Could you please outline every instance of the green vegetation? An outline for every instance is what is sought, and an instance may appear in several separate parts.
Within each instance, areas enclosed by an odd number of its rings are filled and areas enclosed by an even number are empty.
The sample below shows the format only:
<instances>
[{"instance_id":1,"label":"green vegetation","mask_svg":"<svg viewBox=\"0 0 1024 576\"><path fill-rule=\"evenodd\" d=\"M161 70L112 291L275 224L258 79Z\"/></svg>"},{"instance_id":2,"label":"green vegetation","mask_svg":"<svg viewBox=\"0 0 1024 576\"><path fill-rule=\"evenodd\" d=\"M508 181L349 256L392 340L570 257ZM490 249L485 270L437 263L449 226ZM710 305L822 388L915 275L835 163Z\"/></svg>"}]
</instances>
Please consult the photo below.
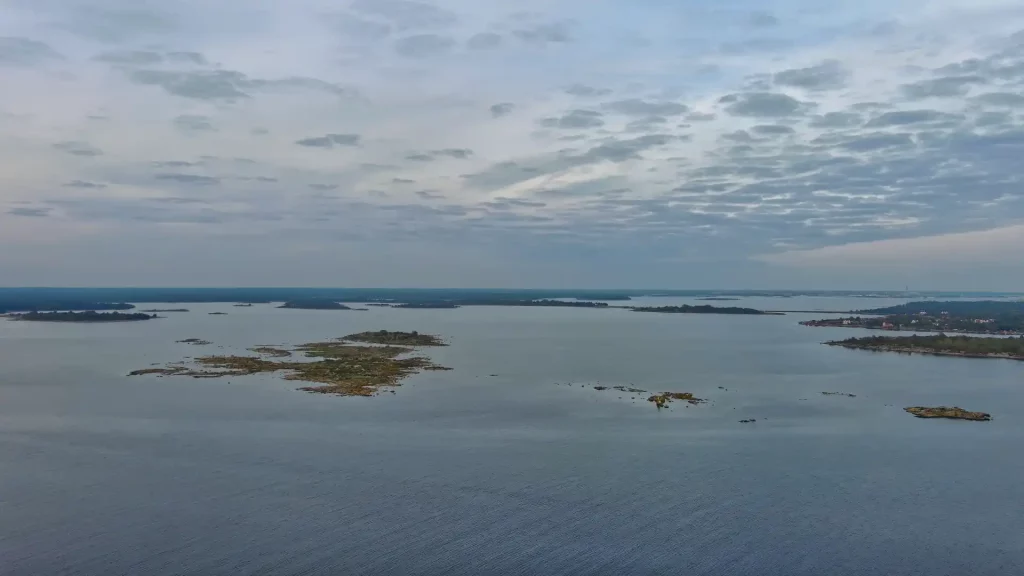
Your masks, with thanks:
<instances>
[{"instance_id":1,"label":"green vegetation","mask_svg":"<svg viewBox=\"0 0 1024 576\"><path fill-rule=\"evenodd\" d=\"M648 401L654 403L658 409L661 409L667 407L667 405L675 400L685 401L693 405L701 404L706 402L706 400L694 397L693 393L664 392L661 394L653 395L648 398Z\"/></svg>"},{"instance_id":2,"label":"green vegetation","mask_svg":"<svg viewBox=\"0 0 1024 576\"><path fill-rule=\"evenodd\" d=\"M826 342L827 345L858 349L957 356L980 358L1006 358L1024 360L1024 337L1010 338L958 336L950 336L940 334L932 336L918 336L892 337L874 336Z\"/></svg>"},{"instance_id":3,"label":"green vegetation","mask_svg":"<svg viewBox=\"0 0 1024 576\"><path fill-rule=\"evenodd\" d=\"M958 407L908 407L904 410L918 418L932 418L955 419L977 421L991 421L991 415L983 412L976 412L968 411Z\"/></svg>"},{"instance_id":4,"label":"green vegetation","mask_svg":"<svg viewBox=\"0 0 1024 576\"><path fill-rule=\"evenodd\" d=\"M834 327L923 332L946 332L979 334L1012 335L1024 334L1024 315L1004 315L991 318L987 317L959 316L945 314L931 315L923 311L916 314L894 314L880 317L874 316L863 317L858 316L830 319L803 321L800 325L818 327Z\"/></svg>"},{"instance_id":5,"label":"green vegetation","mask_svg":"<svg viewBox=\"0 0 1024 576\"><path fill-rule=\"evenodd\" d=\"M342 340L353 342L406 346L444 346L448 345L438 337L433 335L421 334L417 331L409 332L396 332L384 330L372 331L353 334L343 337Z\"/></svg>"},{"instance_id":6,"label":"green vegetation","mask_svg":"<svg viewBox=\"0 0 1024 576\"><path fill-rule=\"evenodd\" d=\"M181 343L199 346L209 345L211 342L206 340L195 338L189 338L185 339L176 341L176 343Z\"/></svg>"},{"instance_id":7,"label":"green vegetation","mask_svg":"<svg viewBox=\"0 0 1024 576\"><path fill-rule=\"evenodd\" d=\"M978 301L917 301L895 306L866 310L856 311L861 314L890 315L915 315L923 312L930 316L937 316L944 315L966 317L992 317L1006 314L1015 315L1024 315L1024 301L1008 301L980 300Z\"/></svg>"},{"instance_id":8,"label":"green vegetation","mask_svg":"<svg viewBox=\"0 0 1024 576\"><path fill-rule=\"evenodd\" d=\"M679 306L649 307L635 307L629 308L635 312L667 313L686 314L716 314L739 315L778 315L782 313L767 312L750 308L734 307L717 307L709 305L683 305Z\"/></svg>"},{"instance_id":9,"label":"green vegetation","mask_svg":"<svg viewBox=\"0 0 1024 576\"><path fill-rule=\"evenodd\" d=\"M278 358L291 356L291 352L280 348L268 346L260 346L258 347L249 348L249 351L262 355Z\"/></svg>"},{"instance_id":10,"label":"green vegetation","mask_svg":"<svg viewBox=\"0 0 1024 576\"><path fill-rule=\"evenodd\" d=\"M290 309L317 310L349 310L353 309L336 301L326 300L308 299L310 300L298 300L286 302L277 308Z\"/></svg>"},{"instance_id":11,"label":"green vegetation","mask_svg":"<svg viewBox=\"0 0 1024 576\"><path fill-rule=\"evenodd\" d=\"M412 352L412 348L401 346L356 346L343 341L305 343L295 348L307 357L320 359L312 362L271 360L258 356L209 356L195 359L197 369L174 363L163 368L149 368L130 372L130 376L152 375L171 376L187 376L195 378L216 378L278 372L286 372L285 379L319 384L299 389L308 392L349 396L372 396L378 393L381 387L398 386L402 379L421 370L447 370L426 358L417 356L398 358L403 355ZM264 356L281 357L290 356L292 352L274 347L263 346L250 349ZM436 336L416 335L420 341L441 342ZM388 333L410 336L414 333Z\"/></svg>"},{"instance_id":12,"label":"green vegetation","mask_svg":"<svg viewBox=\"0 0 1024 576\"><path fill-rule=\"evenodd\" d=\"M126 313L114 312L104 313L91 311L83 312L33 312L11 315L11 320L45 322L88 323L105 323L150 320L159 316L142 313Z\"/></svg>"}]
</instances>

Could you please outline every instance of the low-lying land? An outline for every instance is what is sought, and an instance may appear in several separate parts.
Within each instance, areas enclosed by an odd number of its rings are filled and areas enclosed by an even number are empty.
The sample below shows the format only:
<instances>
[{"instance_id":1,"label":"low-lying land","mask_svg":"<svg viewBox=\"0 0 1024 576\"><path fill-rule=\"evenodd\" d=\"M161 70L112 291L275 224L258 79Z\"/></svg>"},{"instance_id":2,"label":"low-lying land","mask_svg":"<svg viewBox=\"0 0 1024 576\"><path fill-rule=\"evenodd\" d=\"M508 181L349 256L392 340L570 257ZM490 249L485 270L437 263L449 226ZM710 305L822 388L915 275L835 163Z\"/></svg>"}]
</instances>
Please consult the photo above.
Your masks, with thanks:
<instances>
[{"instance_id":1,"label":"low-lying land","mask_svg":"<svg viewBox=\"0 0 1024 576\"><path fill-rule=\"evenodd\" d=\"M188 338L186 339L176 341L176 343L181 343L199 346L204 346L212 343L209 341L197 338Z\"/></svg>"},{"instance_id":2,"label":"low-lying land","mask_svg":"<svg viewBox=\"0 0 1024 576\"><path fill-rule=\"evenodd\" d=\"M654 403L658 409L665 408L670 403L675 400L685 401L692 405L702 404L707 401L703 399L697 398L691 393L663 392L664 393L653 395L647 399L648 401Z\"/></svg>"},{"instance_id":3,"label":"low-lying land","mask_svg":"<svg viewBox=\"0 0 1024 576\"><path fill-rule=\"evenodd\" d=\"M182 309L150 309L142 310L139 312L152 313L182 313L189 312L189 309Z\"/></svg>"},{"instance_id":4,"label":"low-lying land","mask_svg":"<svg viewBox=\"0 0 1024 576\"><path fill-rule=\"evenodd\" d=\"M342 338L341 340L353 342L405 346L446 346L447 344L438 336L426 334L422 334L416 331L406 332L381 330L379 331L371 331L348 335Z\"/></svg>"},{"instance_id":5,"label":"low-lying land","mask_svg":"<svg viewBox=\"0 0 1024 576\"><path fill-rule=\"evenodd\" d=\"M950 356L977 358L998 358L1024 360L1024 337L1011 338L957 336L949 336L941 334L932 336L918 336L892 337L874 336L825 342L826 345L857 349Z\"/></svg>"},{"instance_id":6,"label":"low-lying land","mask_svg":"<svg viewBox=\"0 0 1024 576\"><path fill-rule=\"evenodd\" d=\"M83 312L32 312L10 315L10 320L24 321L47 322L82 323L98 323L121 322L140 321L154 319L160 316L143 313L130 313L112 312L104 313L93 311Z\"/></svg>"},{"instance_id":7,"label":"low-lying land","mask_svg":"<svg viewBox=\"0 0 1024 576\"><path fill-rule=\"evenodd\" d=\"M297 300L284 303L277 308L288 309L321 310L353 310L350 307L333 300Z\"/></svg>"},{"instance_id":8,"label":"low-lying land","mask_svg":"<svg viewBox=\"0 0 1024 576\"><path fill-rule=\"evenodd\" d=\"M738 315L783 315L779 312L768 312L751 308L735 307L717 307L709 305L682 305L678 306L648 307L632 307L628 309L637 312L662 313L691 314L715 314Z\"/></svg>"},{"instance_id":9,"label":"low-lying land","mask_svg":"<svg viewBox=\"0 0 1024 576\"><path fill-rule=\"evenodd\" d=\"M933 418L954 419L978 421L987 421L991 420L991 415L983 412L973 412L957 407L908 407L904 410L918 418Z\"/></svg>"},{"instance_id":10,"label":"low-lying land","mask_svg":"<svg viewBox=\"0 0 1024 576\"><path fill-rule=\"evenodd\" d=\"M915 314L900 314L875 317L852 316L840 318L803 321L799 323L804 326L821 327L855 328L896 331L933 332L973 334L1012 335L1024 334L1024 316L978 317L953 316L946 314L932 315L923 312Z\"/></svg>"},{"instance_id":11,"label":"low-lying land","mask_svg":"<svg viewBox=\"0 0 1024 576\"><path fill-rule=\"evenodd\" d=\"M383 387L397 387L405 377L422 370L449 370L422 356L398 357L414 351L408 346L358 346L342 340L308 343L296 347L294 351L319 360L302 362L269 360L263 356L282 357L291 355L291 351L265 346L251 349L261 356L212 356L195 358L196 368L181 364L172 364L162 368L149 368L130 372L130 376L152 375L171 376L187 376L195 378L216 378L278 372L286 372L284 379L317 384L299 389L308 392L348 396L374 396ZM417 335L421 341L440 342L437 336ZM414 333L388 333L410 335Z\"/></svg>"}]
</instances>

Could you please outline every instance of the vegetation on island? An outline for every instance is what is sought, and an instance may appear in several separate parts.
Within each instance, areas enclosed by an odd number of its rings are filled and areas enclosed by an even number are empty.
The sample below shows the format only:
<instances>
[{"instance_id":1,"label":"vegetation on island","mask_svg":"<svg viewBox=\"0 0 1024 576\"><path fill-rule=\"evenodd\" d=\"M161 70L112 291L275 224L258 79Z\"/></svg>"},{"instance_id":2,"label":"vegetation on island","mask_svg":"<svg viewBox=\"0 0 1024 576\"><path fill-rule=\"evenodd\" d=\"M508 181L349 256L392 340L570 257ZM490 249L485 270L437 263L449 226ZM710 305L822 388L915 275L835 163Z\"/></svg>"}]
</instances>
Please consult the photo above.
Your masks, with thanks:
<instances>
[{"instance_id":1,"label":"vegetation on island","mask_svg":"<svg viewBox=\"0 0 1024 576\"><path fill-rule=\"evenodd\" d=\"M223 312L210 312L209 315L226 315L229 313Z\"/></svg>"},{"instance_id":2,"label":"vegetation on island","mask_svg":"<svg viewBox=\"0 0 1024 576\"><path fill-rule=\"evenodd\" d=\"M179 308L177 309L152 309L140 310L140 312L151 313L185 313L190 311L187 309L183 309Z\"/></svg>"},{"instance_id":3,"label":"vegetation on island","mask_svg":"<svg viewBox=\"0 0 1024 576\"><path fill-rule=\"evenodd\" d=\"M447 302L412 302L414 303L393 304L385 306L398 309L450 309L461 308L458 304Z\"/></svg>"},{"instance_id":4,"label":"vegetation on island","mask_svg":"<svg viewBox=\"0 0 1024 576\"><path fill-rule=\"evenodd\" d=\"M654 403L657 408L660 409L667 407L668 404L676 400L688 402L689 404L694 405L705 403L707 400L697 398L691 393L663 392L663 393L650 396L647 401Z\"/></svg>"},{"instance_id":5,"label":"vegetation on island","mask_svg":"<svg viewBox=\"0 0 1024 576\"><path fill-rule=\"evenodd\" d=\"M139 321L155 319L160 316L141 313L131 313L87 311L83 312L32 312L11 315L9 319L21 321L50 322L77 323L98 323L121 322Z\"/></svg>"},{"instance_id":6,"label":"vegetation on island","mask_svg":"<svg viewBox=\"0 0 1024 576\"><path fill-rule=\"evenodd\" d=\"M631 307L630 310L637 312L664 313L689 314L716 314L739 315L780 315L781 313L761 311L756 309L739 307L717 307L709 305L682 305L678 306L648 307Z\"/></svg>"},{"instance_id":7,"label":"vegetation on island","mask_svg":"<svg viewBox=\"0 0 1024 576\"><path fill-rule=\"evenodd\" d=\"M154 375L169 376L185 376L195 378L217 378L265 373L284 372L286 380L308 382L316 385L298 388L307 392L348 396L372 396L378 394L382 387L400 386L400 381L410 375L423 370L449 370L421 356L399 357L415 351L409 346L365 346L355 345L343 340L307 343L296 347L295 351L317 361L281 361L268 359L263 356L281 357L291 355L291 351L265 346L250 349L261 356L212 356L196 358L194 368L179 363L160 368L149 368L130 372L130 376ZM432 342L441 340L436 336L418 335L428 339Z\"/></svg>"},{"instance_id":8,"label":"vegetation on island","mask_svg":"<svg viewBox=\"0 0 1024 576\"><path fill-rule=\"evenodd\" d=\"M702 298L697 298L697 300L702 301L737 301L741 298L731 297L704 297Z\"/></svg>"},{"instance_id":9,"label":"vegetation on island","mask_svg":"<svg viewBox=\"0 0 1024 576\"><path fill-rule=\"evenodd\" d=\"M285 302L277 308L288 309L319 310L353 310L350 307L333 300L327 300L310 299L306 300L297 300Z\"/></svg>"},{"instance_id":10,"label":"vegetation on island","mask_svg":"<svg viewBox=\"0 0 1024 576\"><path fill-rule=\"evenodd\" d=\"M991 415L987 413L970 411L957 407L907 407L904 410L918 418L923 418L927 419L931 418L952 419L979 421L991 421Z\"/></svg>"},{"instance_id":11,"label":"vegetation on island","mask_svg":"<svg viewBox=\"0 0 1024 576\"><path fill-rule=\"evenodd\" d=\"M422 334L416 331L408 332L399 332L393 331L382 330L378 331L371 331L348 335L342 338L341 340L352 342L405 346L446 346L447 344L438 336L426 334Z\"/></svg>"},{"instance_id":12,"label":"vegetation on island","mask_svg":"<svg viewBox=\"0 0 1024 576\"><path fill-rule=\"evenodd\" d=\"M898 314L883 316L855 316L829 319L802 321L800 325L816 327L830 327L855 328L896 331L933 332L947 332L973 334L1016 335L1024 334L1024 315L1004 315L991 318L987 317L976 317L958 316L946 314L931 315L923 311L916 314Z\"/></svg>"},{"instance_id":13,"label":"vegetation on island","mask_svg":"<svg viewBox=\"0 0 1024 576\"><path fill-rule=\"evenodd\" d=\"M857 349L911 353L979 358L1002 358L1024 360L1024 337L1010 337L1006 338L994 337L948 336L944 334L925 336L914 335L897 337L873 336L825 342L826 345Z\"/></svg>"},{"instance_id":14,"label":"vegetation on island","mask_svg":"<svg viewBox=\"0 0 1024 576\"><path fill-rule=\"evenodd\" d=\"M176 343L182 343L186 344L200 346L204 346L212 343L209 341L197 338L188 338L181 340L177 340Z\"/></svg>"},{"instance_id":15,"label":"vegetation on island","mask_svg":"<svg viewBox=\"0 0 1024 576\"><path fill-rule=\"evenodd\" d=\"M1024 301L976 300L974 301L916 301L894 306L859 311L855 313L863 314L886 315L915 315L923 313L930 316L985 317L991 317L1003 315L1024 315Z\"/></svg>"}]
</instances>

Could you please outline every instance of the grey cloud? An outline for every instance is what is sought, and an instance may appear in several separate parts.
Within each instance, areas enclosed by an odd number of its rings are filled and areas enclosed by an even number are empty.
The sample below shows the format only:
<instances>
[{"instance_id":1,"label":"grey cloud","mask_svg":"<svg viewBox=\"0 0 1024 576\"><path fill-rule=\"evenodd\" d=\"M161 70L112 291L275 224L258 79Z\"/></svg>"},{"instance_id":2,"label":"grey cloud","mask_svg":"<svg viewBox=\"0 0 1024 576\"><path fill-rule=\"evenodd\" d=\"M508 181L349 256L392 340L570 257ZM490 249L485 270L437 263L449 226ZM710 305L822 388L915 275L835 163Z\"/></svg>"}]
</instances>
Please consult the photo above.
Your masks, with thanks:
<instances>
[{"instance_id":1,"label":"grey cloud","mask_svg":"<svg viewBox=\"0 0 1024 576\"><path fill-rule=\"evenodd\" d=\"M26 217L47 217L53 209L49 208L39 208L18 207L10 209L7 213L10 215Z\"/></svg>"},{"instance_id":2,"label":"grey cloud","mask_svg":"<svg viewBox=\"0 0 1024 576\"><path fill-rule=\"evenodd\" d=\"M151 163L155 166L158 167L176 168L197 166L201 164L200 162L181 161L175 160L170 161L155 161Z\"/></svg>"},{"instance_id":3,"label":"grey cloud","mask_svg":"<svg viewBox=\"0 0 1024 576\"><path fill-rule=\"evenodd\" d=\"M490 111L493 118L498 118L510 114L514 109L514 104L510 103L499 103L491 106Z\"/></svg>"},{"instance_id":4,"label":"grey cloud","mask_svg":"<svg viewBox=\"0 0 1024 576\"><path fill-rule=\"evenodd\" d=\"M1000 92L981 94L971 99L973 102L984 105L1000 107L1024 107L1024 96L1018 93Z\"/></svg>"},{"instance_id":5,"label":"grey cloud","mask_svg":"<svg viewBox=\"0 0 1024 576\"><path fill-rule=\"evenodd\" d=\"M531 27L518 29L513 31L514 35L523 41L540 44L553 43L562 43L571 42L570 26L567 21L556 22L539 24Z\"/></svg>"},{"instance_id":6,"label":"grey cloud","mask_svg":"<svg viewBox=\"0 0 1024 576\"><path fill-rule=\"evenodd\" d=\"M791 47L793 43L788 40L769 38L761 38L738 42L732 42L723 44L719 47L719 51L724 54L735 55L740 55L755 52L773 52Z\"/></svg>"},{"instance_id":7,"label":"grey cloud","mask_svg":"<svg viewBox=\"0 0 1024 576\"><path fill-rule=\"evenodd\" d=\"M847 112L830 112L823 115L813 117L810 122L810 127L823 128L839 128L859 126L863 121L862 117L859 114Z\"/></svg>"},{"instance_id":8,"label":"grey cloud","mask_svg":"<svg viewBox=\"0 0 1024 576\"><path fill-rule=\"evenodd\" d=\"M87 143L78 141L67 141L54 144L53 148L72 155L86 157L92 157L99 156L103 154L101 150Z\"/></svg>"},{"instance_id":9,"label":"grey cloud","mask_svg":"<svg viewBox=\"0 0 1024 576\"><path fill-rule=\"evenodd\" d=\"M456 149L450 148L448 149L437 150L430 152L435 156L445 156L457 159L467 159L473 155L472 150L466 149Z\"/></svg>"},{"instance_id":10,"label":"grey cloud","mask_svg":"<svg viewBox=\"0 0 1024 576\"><path fill-rule=\"evenodd\" d=\"M334 30L350 38L366 41L377 41L388 37L392 31L392 26L387 24L345 13L331 15L328 19L328 25Z\"/></svg>"},{"instance_id":11,"label":"grey cloud","mask_svg":"<svg viewBox=\"0 0 1024 576\"><path fill-rule=\"evenodd\" d=\"M308 185L309 188L316 190L325 191L334 190L340 187L336 184L313 183Z\"/></svg>"},{"instance_id":12,"label":"grey cloud","mask_svg":"<svg viewBox=\"0 0 1024 576\"><path fill-rule=\"evenodd\" d=\"M575 84L565 89L567 94L579 97L598 97L608 95L612 93L611 89L593 87L581 84Z\"/></svg>"},{"instance_id":13,"label":"grey cloud","mask_svg":"<svg viewBox=\"0 0 1024 576\"><path fill-rule=\"evenodd\" d=\"M995 111L988 111L980 114L974 118L974 124L979 127L998 126L1013 125L1013 117L1009 112L1005 111L993 112Z\"/></svg>"},{"instance_id":14,"label":"grey cloud","mask_svg":"<svg viewBox=\"0 0 1024 576\"><path fill-rule=\"evenodd\" d=\"M114 64L134 66L143 65L151 65L163 63L164 57L160 52L124 50L125 51L111 51L102 53L94 57L94 60L107 63Z\"/></svg>"},{"instance_id":15,"label":"grey cloud","mask_svg":"<svg viewBox=\"0 0 1024 576\"><path fill-rule=\"evenodd\" d=\"M157 181L166 181L189 185L197 185L202 186L215 185L220 183L220 178L201 175L173 173L159 173L153 176Z\"/></svg>"},{"instance_id":16,"label":"grey cloud","mask_svg":"<svg viewBox=\"0 0 1024 576\"><path fill-rule=\"evenodd\" d=\"M392 179L392 183L399 184L411 184L415 183L415 180L403 178L399 178L397 177Z\"/></svg>"},{"instance_id":17,"label":"grey cloud","mask_svg":"<svg viewBox=\"0 0 1024 576\"><path fill-rule=\"evenodd\" d=\"M840 144L840 147L847 150L858 152L865 152L900 147L909 147L913 146L913 141L908 134L897 134L874 133L851 138Z\"/></svg>"},{"instance_id":18,"label":"grey cloud","mask_svg":"<svg viewBox=\"0 0 1024 576\"><path fill-rule=\"evenodd\" d=\"M64 184L65 187L85 189L101 189L106 188L106 184L92 182L79 180L73 180Z\"/></svg>"},{"instance_id":19,"label":"grey cloud","mask_svg":"<svg viewBox=\"0 0 1024 576\"><path fill-rule=\"evenodd\" d=\"M406 156L406 160L421 162L431 162L436 159L432 155L423 153L417 153L415 154L411 154Z\"/></svg>"},{"instance_id":20,"label":"grey cloud","mask_svg":"<svg viewBox=\"0 0 1024 576\"><path fill-rule=\"evenodd\" d=\"M720 101L728 104L725 109L729 113L737 116L760 117L789 117L803 114L809 106L785 94L762 92L735 94L724 97Z\"/></svg>"},{"instance_id":21,"label":"grey cloud","mask_svg":"<svg viewBox=\"0 0 1024 576\"><path fill-rule=\"evenodd\" d=\"M958 121L963 119L960 116L948 114L933 110L912 110L910 111L897 111L885 113L869 121L866 125L868 127L887 127L941 121Z\"/></svg>"},{"instance_id":22,"label":"grey cloud","mask_svg":"<svg viewBox=\"0 0 1024 576\"><path fill-rule=\"evenodd\" d=\"M46 63L48 61L64 59L46 43L26 38L12 37L0 37L0 65L21 66L34 66Z\"/></svg>"},{"instance_id":23,"label":"grey cloud","mask_svg":"<svg viewBox=\"0 0 1024 576\"><path fill-rule=\"evenodd\" d=\"M361 136L357 134L328 134L321 137L313 137L297 140L296 144L306 147L324 148L329 149L338 146L359 146L361 141Z\"/></svg>"},{"instance_id":24,"label":"grey cloud","mask_svg":"<svg viewBox=\"0 0 1024 576\"><path fill-rule=\"evenodd\" d=\"M758 125L751 128L751 131L756 134L768 136L775 136L795 134L795 130L789 126L777 125Z\"/></svg>"},{"instance_id":25,"label":"grey cloud","mask_svg":"<svg viewBox=\"0 0 1024 576\"><path fill-rule=\"evenodd\" d=\"M809 90L832 90L842 88L845 84L848 73L841 63L835 60L826 60L817 65L804 68L786 70L773 75L774 84L802 88Z\"/></svg>"},{"instance_id":26,"label":"grey cloud","mask_svg":"<svg viewBox=\"0 0 1024 576\"><path fill-rule=\"evenodd\" d=\"M238 72L225 70L209 71L181 72L154 70L134 70L129 73L129 77L133 82L144 85L157 86L176 96L203 100L234 99L249 98L248 94L241 90L250 84L246 76Z\"/></svg>"},{"instance_id":27,"label":"grey cloud","mask_svg":"<svg viewBox=\"0 0 1024 576\"><path fill-rule=\"evenodd\" d=\"M591 163L606 160L614 162L619 162L640 157L640 153L666 144L673 140L671 136L659 134L652 134L630 139L609 141L592 148L579 157L573 159L582 164Z\"/></svg>"},{"instance_id":28,"label":"grey cloud","mask_svg":"<svg viewBox=\"0 0 1024 576\"><path fill-rule=\"evenodd\" d=\"M762 28L778 26L779 22L778 19L771 13L763 11L756 11L750 14L748 21L751 26Z\"/></svg>"},{"instance_id":29,"label":"grey cloud","mask_svg":"<svg viewBox=\"0 0 1024 576\"><path fill-rule=\"evenodd\" d=\"M539 122L540 125L548 128L573 129L581 129L601 127L604 123L601 113L595 111L585 110L573 110L560 117L543 118Z\"/></svg>"},{"instance_id":30,"label":"grey cloud","mask_svg":"<svg viewBox=\"0 0 1024 576\"><path fill-rule=\"evenodd\" d=\"M278 182L278 179L273 177L260 176L248 177L243 176L236 178L241 181L253 181L265 183L274 183Z\"/></svg>"},{"instance_id":31,"label":"grey cloud","mask_svg":"<svg viewBox=\"0 0 1024 576\"><path fill-rule=\"evenodd\" d=\"M172 122L178 130L187 133L211 132L216 130L207 116L193 115L179 115Z\"/></svg>"},{"instance_id":32,"label":"grey cloud","mask_svg":"<svg viewBox=\"0 0 1024 576\"><path fill-rule=\"evenodd\" d=\"M75 34L106 43L119 43L141 36L159 35L174 31L178 26L176 19L168 14L157 10L152 6L144 8L121 9L105 7L101 5L92 4L79 6L69 14L69 17L61 22L63 28Z\"/></svg>"},{"instance_id":33,"label":"grey cloud","mask_svg":"<svg viewBox=\"0 0 1024 576\"><path fill-rule=\"evenodd\" d=\"M186 51L174 51L166 54L167 59L172 62L193 64L198 65L206 65L209 63L204 56L198 52Z\"/></svg>"},{"instance_id":34,"label":"grey cloud","mask_svg":"<svg viewBox=\"0 0 1024 576\"><path fill-rule=\"evenodd\" d=\"M712 113L706 113L694 112L686 116L686 121L697 122L705 122L712 121L716 119L716 115Z\"/></svg>"},{"instance_id":35,"label":"grey cloud","mask_svg":"<svg viewBox=\"0 0 1024 576\"><path fill-rule=\"evenodd\" d=\"M626 99L603 104L602 107L617 113L627 115L648 116L646 115L675 116L684 114L690 110L686 105L674 102L653 102L636 99Z\"/></svg>"},{"instance_id":36,"label":"grey cloud","mask_svg":"<svg viewBox=\"0 0 1024 576\"><path fill-rule=\"evenodd\" d=\"M973 85L986 84L987 80L981 76L973 75L962 75L960 76L949 76L925 80L903 85L901 90L910 100L917 100L929 98L944 98L965 96Z\"/></svg>"},{"instance_id":37,"label":"grey cloud","mask_svg":"<svg viewBox=\"0 0 1024 576\"><path fill-rule=\"evenodd\" d=\"M444 195L440 194L435 190L421 190L414 193L421 198L430 200L439 199L443 199L446 197Z\"/></svg>"},{"instance_id":38,"label":"grey cloud","mask_svg":"<svg viewBox=\"0 0 1024 576\"><path fill-rule=\"evenodd\" d=\"M428 3L409 0L355 0L350 4L351 9L364 14L376 16L387 20L400 29L431 28L447 27L456 24L459 18L453 13L439 8Z\"/></svg>"},{"instance_id":39,"label":"grey cloud","mask_svg":"<svg viewBox=\"0 0 1024 576\"><path fill-rule=\"evenodd\" d=\"M269 134L269 130L265 128L261 128L257 127L259 128L254 128L250 130L250 134L258 136L261 136Z\"/></svg>"},{"instance_id":40,"label":"grey cloud","mask_svg":"<svg viewBox=\"0 0 1024 576\"><path fill-rule=\"evenodd\" d=\"M627 131L636 132L648 132L668 123L668 119L663 116L651 115L631 121L627 124L626 129Z\"/></svg>"},{"instance_id":41,"label":"grey cloud","mask_svg":"<svg viewBox=\"0 0 1024 576\"><path fill-rule=\"evenodd\" d=\"M396 51L403 56L416 58L419 57L429 57L439 55L447 52L455 45L455 41L449 37L432 34L420 34L402 38L396 41L395 46Z\"/></svg>"},{"instance_id":42,"label":"grey cloud","mask_svg":"<svg viewBox=\"0 0 1024 576\"><path fill-rule=\"evenodd\" d=\"M469 38L466 44L469 49L474 50L486 50L493 49L501 45L502 41L502 37L498 34L494 33L479 33Z\"/></svg>"}]
</instances>

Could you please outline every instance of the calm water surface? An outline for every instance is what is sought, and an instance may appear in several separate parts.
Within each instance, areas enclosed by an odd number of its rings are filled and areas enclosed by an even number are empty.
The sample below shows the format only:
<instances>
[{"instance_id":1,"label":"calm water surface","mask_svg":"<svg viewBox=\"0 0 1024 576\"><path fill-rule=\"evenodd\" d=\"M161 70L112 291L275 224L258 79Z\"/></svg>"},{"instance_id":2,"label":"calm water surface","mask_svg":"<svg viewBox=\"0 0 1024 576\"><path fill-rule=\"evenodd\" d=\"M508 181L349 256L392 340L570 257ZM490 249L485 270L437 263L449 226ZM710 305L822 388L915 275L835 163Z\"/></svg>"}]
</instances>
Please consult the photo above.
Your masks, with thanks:
<instances>
[{"instance_id":1,"label":"calm water surface","mask_svg":"<svg viewBox=\"0 0 1024 576\"><path fill-rule=\"evenodd\" d=\"M798 327L805 314L763 317L638 314L620 310L481 308L336 312L193 304L189 313L120 326L0 322L0 575L330 574L465 575L509 574L1005 575L1024 573L1024 458L1024 363L872 353L820 346L826 339L859 335L857 330ZM445 335L452 345L429 354L455 371L416 375L393 394L368 399L311 396L270 375L214 380L124 377L128 371L197 354L238 352L258 344L297 344L369 329L417 330ZM661 412L628 394L596 391L583 383L695 392L710 404ZM839 310L890 305L879 299L748 298L731 304L774 309ZM902 406L944 404L994 413L991 423L917 420L902 412ZM215 342L205 349L173 343L192 336ZM856 394L856 398L822 396L823 390ZM657 298L651 304L676 304L693 300Z\"/></svg>"}]
</instances>

